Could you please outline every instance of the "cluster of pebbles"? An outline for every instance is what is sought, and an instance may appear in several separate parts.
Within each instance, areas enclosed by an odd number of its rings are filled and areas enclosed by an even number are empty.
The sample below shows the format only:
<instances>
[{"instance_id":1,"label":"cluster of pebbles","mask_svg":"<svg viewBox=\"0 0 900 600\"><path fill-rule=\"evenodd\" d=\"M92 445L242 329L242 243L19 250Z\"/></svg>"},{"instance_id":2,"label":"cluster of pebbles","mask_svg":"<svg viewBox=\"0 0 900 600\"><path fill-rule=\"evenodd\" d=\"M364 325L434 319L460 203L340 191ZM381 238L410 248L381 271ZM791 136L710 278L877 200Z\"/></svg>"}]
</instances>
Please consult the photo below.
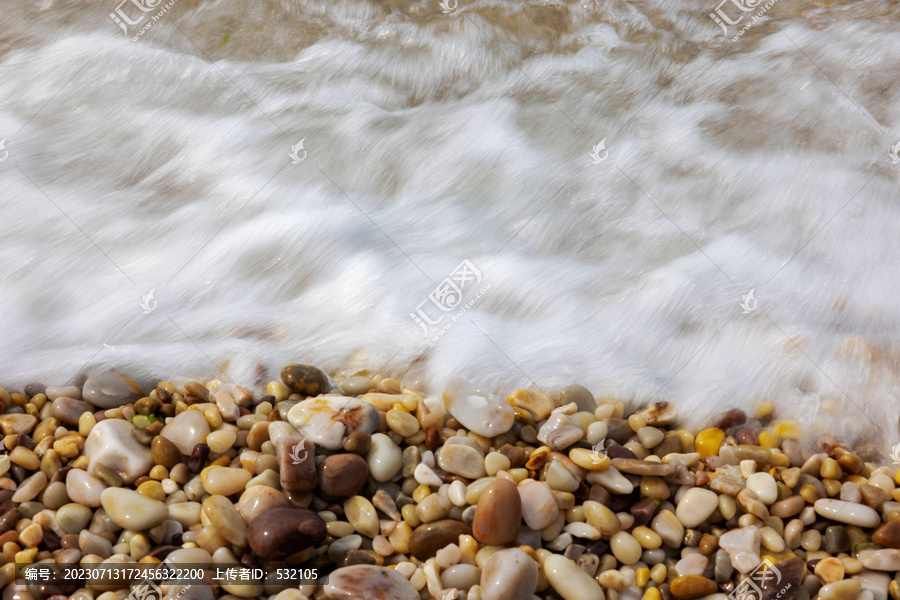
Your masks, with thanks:
<instances>
[{"instance_id":1,"label":"cluster of pebbles","mask_svg":"<svg viewBox=\"0 0 900 600\"><path fill-rule=\"evenodd\" d=\"M438 399L402 387L399 380L364 373L335 382L315 367L289 364L261 395L221 381L162 382L147 394L123 374L111 370L90 375L80 386L29 385L15 394L0 388L2 451L0 455L0 535L2 600L125 600L140 581L74 579L28 580L26 565L93 568L114 565L265 566L276 561L314 570L327 581L288 585L269 575L237 584L207 578L208 584L155 583L169 599L264 598L271 600L458 600L673 600L745 600L900 600L900 489L894 468L876 465L873 455L847 450L828 438L806 449L796 423L774 423L774 406L764 401L751 416L736 408L720 415L712 427L695 433L677 427L676 405L662 401L627 414L623 402L595 397L582 386L567 386L552 397L523 389L499 399L453 379Z\"/></svg>"}]
</instances>

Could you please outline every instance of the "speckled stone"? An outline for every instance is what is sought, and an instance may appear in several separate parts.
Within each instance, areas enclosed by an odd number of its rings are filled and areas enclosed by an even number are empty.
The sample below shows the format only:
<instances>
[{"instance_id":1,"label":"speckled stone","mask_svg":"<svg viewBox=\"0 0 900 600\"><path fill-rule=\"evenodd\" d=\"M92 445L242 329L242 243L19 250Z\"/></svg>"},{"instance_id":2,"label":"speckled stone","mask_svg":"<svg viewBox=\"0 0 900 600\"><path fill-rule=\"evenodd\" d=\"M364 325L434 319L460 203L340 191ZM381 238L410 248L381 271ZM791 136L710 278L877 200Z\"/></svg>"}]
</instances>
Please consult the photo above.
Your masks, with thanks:
<instances>
[{"instance_id":1,"label":"speckled stone","mask_svg":"<svg viewBox=\"0 0 900 600\"><path fill-rule=\"evenodd\" d=\"M358 399L339 396L324 396L319 398L305 400L292 407L288 412L288 420L302 436L319 446L332 450L340 449L354 431L371 434L378 430L381 418L373 405Z\"/></svg>"},{"instance_id":2,"label":"speckled stone","mask_svg":"<svg viewBox=\"0 0 900 600\"><path fill-rule=\"evenodd\" d=\"M284 383L292 392L307 396L317 396L326 392L329 386L328 377L324 372L316 367L308 365L290 364L281 369L281 378Z\"/></svg>"},{"instance_id":3,"label":"speckled stone","mask_svg":"<svg viewBox=\"0 0 900 600\"><path fill-rule=\"evenodd\" d=\"M419 600L419 594L409 580L396 570L372 565L355 565L340 568L331 573L324 591L327 597L332 600Z\"/></svg>"}]
</instances>

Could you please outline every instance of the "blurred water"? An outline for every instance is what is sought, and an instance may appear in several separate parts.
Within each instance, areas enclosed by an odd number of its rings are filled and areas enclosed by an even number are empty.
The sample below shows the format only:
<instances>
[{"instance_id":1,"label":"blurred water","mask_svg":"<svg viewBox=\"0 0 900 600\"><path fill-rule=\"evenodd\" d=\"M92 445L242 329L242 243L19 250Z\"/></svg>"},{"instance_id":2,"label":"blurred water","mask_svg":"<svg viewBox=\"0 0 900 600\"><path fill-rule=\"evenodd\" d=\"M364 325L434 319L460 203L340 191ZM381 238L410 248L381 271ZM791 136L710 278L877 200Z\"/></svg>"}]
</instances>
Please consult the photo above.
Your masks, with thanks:
<instances>
[{"instance_id":1,"label":"blurred water","mask_svg":"<svg viewBox=\"0 0 900 600\"><path fill-rule=\"evenodd\" d=\"M288 362L316 363L334 374L379 370L436 385L450 372L498 394L520 386L550 391L576 380L600 394L632 401L673 400L696 427L721 409L775 399L782 415L844 439L894 445L897 435L900 308L898 174L888 150L900 140L900 10L894 2L778 2L734 42L710 18L713 2L461 2L449 14L435 1L265 3L179 0L135 42L131 40L150 19L130 1L117 7L136 24L125 34L111 18L115 2L3 2L0 9L0 135L9 154L0 167L0 384L65 383L87 369L112 364L148 382L176 375L220 376L248 386L263 383ZM446 313L428 298L467 259L473 268L458 305ZM418 308L435 324L424 331L412 316ZM718 6L734 20L736 4Z\"/></svg>"}]
</instances>

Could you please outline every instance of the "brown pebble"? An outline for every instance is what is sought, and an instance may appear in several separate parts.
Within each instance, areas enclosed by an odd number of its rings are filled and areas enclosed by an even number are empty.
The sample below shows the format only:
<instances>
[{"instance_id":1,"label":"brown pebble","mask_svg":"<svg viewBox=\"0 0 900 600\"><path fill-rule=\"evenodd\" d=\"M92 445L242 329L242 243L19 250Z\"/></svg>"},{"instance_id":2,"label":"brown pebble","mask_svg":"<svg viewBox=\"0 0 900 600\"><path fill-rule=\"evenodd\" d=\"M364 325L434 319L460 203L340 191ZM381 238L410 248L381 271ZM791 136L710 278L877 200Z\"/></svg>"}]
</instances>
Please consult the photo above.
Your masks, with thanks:
<instances>
[{"instance_id":1,"label":"brown pebble","mask_svg":"<svg viewBox=\"0 0 900 600\"><path fill-rule=\"evenodd\" d=\"M651 499L644 499L634 504L629 511L635 519L634 526L646 525L649 523L657 509L657 504Z\"/></svg>"},{"instance_id":2,"label":"brown pebble","mask_svg":"<svg viewBox=\"0 0 900 600\"><path fill-rule=\"evenodd\" d=\"M689 600L714 593L719 590L716 582L700 575L684 575L673 580L670 585L670 590L673 596L681 600Z\"/></svg>"},{"instance_id":3,"label":"brown pebble","mask_svg":"<svg viewBox=\"0 0 900 600\"><path fill-rule=\"evenodd\" d=\"M262 422L254 423L247 435L247 447L251 450L260 452L262 444L270 439L269 434L269 421L264 421Z\"/></svg>"},{"instance_id":4,"label":"brown pebble","mask_svg":"<svg viewBox=\"0 0 900 600\"><path fill-rule=\"evenodd\" d=\"M496 451L508 458L510 462L510 468L518 468L523 467L527 459L527 456L524 449L510 444L505 444Z\"/></svg>"},{"instance_id":5,"label":"brown pebble","mask_svg":"<svg viewBox=\"0 0 900 600\"><path fill-rule=\"evenodd\" d=\"M44 529L43 531L42 544L43 548L51 552L60 549L61 546L60 541L60 536L50 529Z\"/></svg>"},{"instance_id":6,"label":"brown pebble","mask_svg":"<svg viewBox=\"0 0 900 600\"><path fill-rule=\"evenodd\" d=\"M77 427L80 418L83 413L93 411L93 406L86 402L63 396L59 396L51 403L50 415L66 425Z\"/></svg>"},{"instance_id":7,"label":"brown pebble","mask_svg":"<svg viewBox=\"0 0 900 600\"><path fill-rule=\"evenodd\" d=\"M515 541L520 530L522 513L520 498L516 484L506 479L497 479L486 488L478 500L472 525L473 536L481 543L490 546L501 546Z\"/></svg>"},{"instance_id":8,"label":"brown pebble","mask_svg":"<svg viewBox=\"0 0 900 600\"><path fill-rule=\"evenodd\" d=\"M805 572L803 561L795 556L784 560L776 562L772 568L781 574L781 579L770 577L761 578L762 586L761 600L793 600L800 593Z\"/></svg>"},{"instance_id":9,"label":"brown pebble","mask_svg":"<svg viewBox=\"0 0 900 600\"><path fill-rule=\"evenodd\" d=\"M17 506L12 506L4 511L0 517L0 533L4 534L12 529L19 517L19 512Z\"/></svg>"},{"instance_id":10,"label":"brown pebble","mask_svg":"<svg viewBox=\"0 0 900 600\"><path fill-rule=\"evenodd\" d=\"M709 556L718 550L718 539L715 535L704 533L700 539L699 546L700 553L705 556Z\"/></svg>"},{"instance_id":11,"label":"brown pebble","mask_svg":"<svg viewBox=\"0 0 900 600\"><path fill-rule=\"evenodd\" d=\"M64 549L79 549L79 534L75 533L71 534L66 534L61 537L61 547Z\"/></svg>"},{"instance_id":12,"label":"brown pebble","mask_svg":"<svg viewBox=\"0 0 900 600\"><path fill-rule=\"evenodd\" d=\"M328 536L325 522L314 511L298 506L283 506L271 508L257 515L249 525L249 544L254 553L264 560L275 560L286 557L321 543Z\"/></svg>"},{"instance_id":13,"label":"brown pebble","mask_svg":"<svg viewBox=\"0 0 900 600\"><path fill-rule=\"evenodd\" d=\"M329 384L327 375L322 371L316 367L308 365L290 364L281 369L281 378L285 385L293 392L307 396L317 396L327 391Z\"/></svg>"},{"instance_id":14,"label":"brown pebble","mask_svg":"<svg viewBox=\"0 0 900 600\"><path fill-rule=\"evenodd\" d=\"M181 462L182 456L176 445L166 438L159 435L156 435L151 442L151 455L155 464L161 465L169 469Z\"/></svg>"},{"instance_id":15,"label":"brown pebble","mask_svg":"<svg viewBox=\"0 0 900 600\"><path fill-rule=\"evenodd\" d=\"M430 428L426 430L426 438L425 443L426 449L430 450L434 452L441 446L442 442L440 435L439 430L435 428Z\"/></svg>"},{"instance_id":16,"label":"brown pebble","mask_svg":"<svg viewBox=\"0 0 900 600\"><path fill-rule=\"evenodd\" d=\"M23 389L23 393L30 398L32 398L35 396L46 392L46 385L38 382L31 382L33 383L26 384Z\"/></svg>"},{"instance_id":17,"label":"brown pebble","mask_svg":"<svg viewBox=\"0 0 900 600\"><path fill-rule=\"evenodd\" d=\"M742 426L737 428L733 431L732 436L737 444L742 445L757 445L758 441L758 432L749 426Z\"/></svg>"},{"instance_id":18,"label":"brown pebble","mask_svg":"<svg viewBox=\"0 0 900 600\"><path fill-rule=\"evenodd\" d=\"M199 473L203 468L209 456L210 452L209 446L204 443L197 443L194 447L187 463L188 469L191 473Z\"/></svg>"},{"instance_id":19,"label":"brown pebble","mask_svg":"<svg viewBox=\"0 0 900 600\"><path fill-rule=\"evenodd\" d=\"M437 552L452 543L459 544L459 535L472 535L471 527L460 521L449 519L444 519L420 525L413 532L409 540L409 550L411 555L422 561L434 557Z\"/></svg>"},{"instance_id":20,"label":"brown pebble","mask_svg":"<svg viewBox=\"0 0 900 600\"><path fill-rule=\"evenodd\" d=\"M742 409L734 408L715 416L714 425L717 428L725 430L725 429L745 423L747 418L746 414Z\"/></svg>"},{"instance_id":21,"label":"brown pebble","mask_svg":"<svg viewBox=\"0 0 900 600\"><path fill-rule=\"evenodd\" d=\"M606 489L599 485L596 484L591 486L588 498L588 500L594 501L604 505L608 508L611 508L612 504L611 494Z\"/></svg>"},{"instance_id":22,"label":"brown pebble","mask_svg":"<svg viewBox=\"0 0 900 600\"><path fill-rule=\"evenodd\" d=\"M155 413L161 407L161 403L159 399L148 397L144 397L134 402L134 409L136 413L146 416Z\"/></svg>"},{"instance_id":23,"label":"brown pebble","mask_svg":"<svg viewBox=\"0 0 900 600\"><path fill-rule=\"evenodd\" d=\"M365 459L356 454L337 454L326 457L318 466L319 488L323 494L337 498L349 498L358 494L365 484L368 478L368 466Z\"/></svg>"},{"instance_id":24,"label":"brown pebble","mask_svg":"<svg viewBox=\"0 0 900 600\"><path fill-rule=\"evenodd\" d=\"M289 492L304 493L314 490L318 483L314 443L299 436L283 436L278 438L276 446L279 465L280 481L282 489Z\"/></svg>"},{"instance_id":25,"label":"brown pebble","mask_svg":"<svg viewBox=\"0 0 900 600\"><path fill-rule=\"evenodd\" d=\"M371 447L371 435L367 433L359 431L353 431L348 437L343 446L343 449L347 452L353 453L364 457L369 451Z\"/></svg>"},{"instance_id":26,"label":"brown pebble","mask_svg":"<svg viewBox=\"0 0 900 600\"><path fill-rule=\"evenodd\" d=\"M900 523L894 521L890 521L880 526L872 535L872 542L886 548L900 548Z\"/></svg>"},{"instance_id":27,"label":"brown pebble","mask_svg":"<svg viewBox=\"0 0 900 600\"><path fill-rule=\"evenodd\" d=\"M605 420L607 427L607 438L615 441L619 444L625 444L634 433L627 420L616 418L607 418Z\"/></svg>"},{"instance_id":28,"label":"brown pebble","mask_svg":"<svg viewBox=\"0 0 900 600\"><path fill-rule=\"evenodd\" d=\"M799 514L806 505L806 501L799 495L794 495L774 503L769 508L770 515L776 517L784 519Z\"/></svg>"}]
</instances>

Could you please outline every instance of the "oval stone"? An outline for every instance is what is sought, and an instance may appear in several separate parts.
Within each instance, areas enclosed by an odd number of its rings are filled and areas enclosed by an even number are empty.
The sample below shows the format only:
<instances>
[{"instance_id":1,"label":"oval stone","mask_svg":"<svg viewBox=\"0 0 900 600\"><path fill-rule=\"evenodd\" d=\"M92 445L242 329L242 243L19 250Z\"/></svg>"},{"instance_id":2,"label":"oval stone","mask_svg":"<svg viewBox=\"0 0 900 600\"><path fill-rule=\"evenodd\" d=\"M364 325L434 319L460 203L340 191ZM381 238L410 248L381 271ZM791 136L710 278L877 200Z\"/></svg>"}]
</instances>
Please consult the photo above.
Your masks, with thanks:
<instances>
[{"instance_id":1,"label":"oval stone","mask_svg":"<svg viewBox=\"0 0 900 600\"><path fill-rule=\"evenodd\" d=\"M133 490L122 488L107 488L101 494L101 505L112 521L124 529L135 531L142 531L160 524L169 516L168 506L164 503L147 497Z\"/></svg>"},{"instance_id":2,"label":"oval stone","mask_svg":"<svg viewBox=\"0 0 900 600\"><path fill-rule=\"evenodd\" d=\"M517 548L511 548L496 552L483 567L480 580L482 600L527 600L531 598L538 584L538 570L535 561L525 552Z\"/></svg>"},{"instance_id":3,"label":"oval stone","mask_svg":"<svg viewBox=\"0 0 900 600\"><path fill-rule=\"evenodd\" d=\"M671 594L680 600L689 600L714 593L719 590L716 582L699 575L683 575L673 580L670 587Z\"/></svg>"},{"instance_id":4,"label":"oval stone","mask_svg":"<svg viewBox=\"0 0 900 600\"><path fill-rule=\"evenodd\" d=\"M325 393L329 386L328 376L321 370L314 366L295 364L289 364L282 369L281 374L281 378L284 383L292 392L307 396L316 396Z\"/></svg>"},{"instance_id":5,"label":"oval stone","mask_svg":"<svg viewBox=\"0 0 900 600\"><path fill-rule=\"evenodd\" d=\"M551 554L544 559L543 569L549 583L560 596L566 600L603 600L605 596L599 584L593 577L583 570L573 561L561 555Z\"/></svg>"},{"instance_id":6,"label":"oval stone","mask_svg":"<svg viewBox=\"0 0 900 600\"><path fill-rule=\"evenodd\" d=\"M501 546L515 541L520 529L522 513L521 503L516 484L506 479L497 479L488 486L479 499L476 507L472 529L474 537L483 544L493 546Z\"/></svg>"},{"instance_id":7,"label":"oval stone","mask_svg":"<svg viewBox=\"0 0 900 600\"><path fill-rule=\"evenodd\" d=\"M141 398L142 393L138 385L125 375L114 370L109 370L90 375L85 382L82 391L83 399L93 405L105 409L117 407L133 402Z\"/></svg>"},{"instance_id":8,"label":"oval stone","mask_svg":"<svg viewBox=\"0 0 900 600\"><path fill-rule=\"evenodd\" d=\"M101 494L107 487L103 481L96 477L80 469L71 469L66 475L66 491L69 498L76 503L88 507L95 508L101 506Z\"/></svg>"},{"instance_id":9,"label":"oval stone","mask_svg":"<svg viewBox=\"0 0 900 600\"><path fill-rule=\"evenodd\" d=\"M335 570L329 575L328 584L323 588L327 597L332 600L419 600L419 594L409 580L396 570L372 565L352 565Z\"/></svg>"},{"instance_id":10,"label":"oval stone","mask_svg":"<svg viewBox=\"0 0 900 600\"><path fill-rule=\"evenodd\" d=\"M83 453L89 460L89 473L96 474L96 466L101 465L117 473L128 484L133 483L139 477L148 474L153 465L153 461L150 449L137 441L131 433L134 428L129 422L121 419L109 419L98 422L94 425L85 443Z\"/></svg>"},{"instance_id":11,"label":"oval stone","mask_svg":"<svg viewBox=\"0 0 900 600\"><path fill-rule=\"evenodd\" d=\"M676 509L675 514L684 527L691 528L697 527L709 518L718 506L718 495L714 492L707 489L694 487L688 490L682 497Z\"/></svg>"},{"instance_id":12,"label":"oval stone","mask_svg":"<svg viewBox=\"0 0 900 600\"><path fill-rule=\"evenodd\" d=\"M297 506L274 507L261 513L249 525L249 544L254 553L265 560L274 560L281 559L321 543L328 536L325 523L318 514L308 509Z\"/></svg>"},{"instance_id":13,"label":"oval stone","mask_svg":"<svg viewBox=\"0 0 900 600\"><path fill-rule=\"evenodd\" d=\"M391 481L402 469L402 452L389 436L381 433L371 435L370 444L370 449L366 457L369 473L375 481L382 482Z\"/></svg>"},{"instance_id":14,"label":"oval stone","mask_svg":"<svg viewBox=\"0 0 900 600\"><path fill-rule=\"evenodd\" d=\"M444 406L448 412L468 430L486 437L494 437L507 432L512 428L515 416L512 406L504 400L495 398L477 389L460 379L453 377L448 380L443 389L442 397Z\"/></svg>"},{"instance_id":15,"label":"oval stone","mask_svg":"<svg viewBox=\"0 0 900 600\"><path fill-rule=\"evenodd\" d=\"M260 514L272 508L284 506L288 506L289 502L283 493L271 487L264 485L258 485L246 489L240 496L237 507L239 513L245 522L249 524Z\"/></svg>"},{"instance_id":16,"label":"oval stone","mask_svg":"<svg viewBox=\"0 0 900 600\"><path fill-rule=\"evenodd\" d=\"M559 513L559 508L548 486L542 482L533 481L517 486L522 508L522 515L529 528L535 530L540 530L550 525L556 518Z\"/></svg>"},{"instance_id":17,"label":"oval stone","mask_svg":"<svg viewBox=\"0 0 900 600\"><path fill-rule=\"evenodd\" d=\"M318 466L318 481L319 489L325 494L337 498L349 498L357 495L366 483L368 476L368 464L360 455L346 453L348 454L337 454L326 457Z\"/></svg>"},{"instance_id":18,"label":"oval stone","mask_svg":"<svg viewBox=\"0 0 900 600\"><path fill-rule=\"evenodd\" d=\"M878 526L882 522L876 510L862 504L858 504L834 499L819 499L814 504L814 509L817 514L826 518L843 523L868 528L873 528Z\"/></svg>"},{"instance_id":19,"label":"oval stone","mask_svg":"<svg viewBox=\"0 0 900 600\"><path fill-rule=\"evenodd\" d=\"M93 412L93 407L87 402L63 396L61 396L52 401L50 412L52 417L67 425L77 427L82 414L86 412Z\"/></svg>"},{"instance_id":20,"label":"oval stone","mask_svg":"<svg viewBox=\"0 0 900 600\"><path fill-rule=\"evenodd\" d=\"M451 473L470 479L477 479L485 476L484 457L479 451L469 446L461 444L445 444L438 453L437 461L440 468Z\"/></svg>"},{"instance_id":21,"label":"oval stone","mask_svg":"<svg viewBox=\"0 0 900 600\"><path fill-rule=\"evenodd\" d=\"M341 449L351 433L356 431L371 434L378 430L381 419L377 410L372 404L353 398L338 396L326 396L299 402L288 411L288 420L302 436L318 445L331 450Z\"/></svg>"},{"instance_id":22,"label":"oval stone","mask_svg":"<svg viewBox=\"0 0 900 600\"><path fill-rule=\"evenodd\" d=\"M450 519L444 519L421 525L414 530L409 540L409 551L417 559L424 561L435 556L436 552L451 544L459 544L459 535L472 535L472 528L463 522Z\"/></svg>"},{"instance_id":23,"label":"oval stone","mask_svg":"<svg viewBox=\"0 0 900 600\"><path fill-rule=\"evenodd\" d=\"M276 450L279 463L280 481L282 489L291 492L304 493L314 490L318 482L318 477L315 456L315 449L313 443L300 437L290 436L281 436L276 443Z\"/></svg>"}]
</instances>

